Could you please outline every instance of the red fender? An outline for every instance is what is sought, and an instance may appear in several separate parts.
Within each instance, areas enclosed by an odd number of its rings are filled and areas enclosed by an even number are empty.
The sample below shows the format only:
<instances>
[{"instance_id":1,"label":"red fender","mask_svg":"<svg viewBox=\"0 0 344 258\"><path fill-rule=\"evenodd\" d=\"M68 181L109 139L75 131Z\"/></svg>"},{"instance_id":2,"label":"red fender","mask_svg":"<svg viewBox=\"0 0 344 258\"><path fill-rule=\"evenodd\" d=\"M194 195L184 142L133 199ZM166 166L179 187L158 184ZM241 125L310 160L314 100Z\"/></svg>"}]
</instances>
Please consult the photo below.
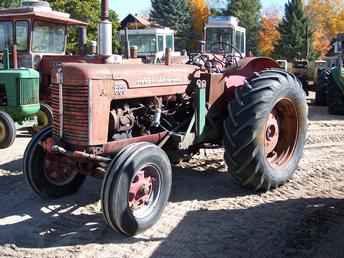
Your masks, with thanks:
<instances>
[{"instance_id":1,"label":"red fender","mask_svg":"<svg viewBox=\"0 0 344 258\"><path fill-rule=\"evenodd\" d=\"M254 76L254 73L259 72L265 69L272 68L281 68L276 61L270 58L264 57L246 57L248 58L241 59L238 64L238 67L228 69L224 74L223 80L225 81L225 90L224 94L227 101L234 97L234 88L244 85L245 80L247 80Z\"/></svg>"}]
</instances>

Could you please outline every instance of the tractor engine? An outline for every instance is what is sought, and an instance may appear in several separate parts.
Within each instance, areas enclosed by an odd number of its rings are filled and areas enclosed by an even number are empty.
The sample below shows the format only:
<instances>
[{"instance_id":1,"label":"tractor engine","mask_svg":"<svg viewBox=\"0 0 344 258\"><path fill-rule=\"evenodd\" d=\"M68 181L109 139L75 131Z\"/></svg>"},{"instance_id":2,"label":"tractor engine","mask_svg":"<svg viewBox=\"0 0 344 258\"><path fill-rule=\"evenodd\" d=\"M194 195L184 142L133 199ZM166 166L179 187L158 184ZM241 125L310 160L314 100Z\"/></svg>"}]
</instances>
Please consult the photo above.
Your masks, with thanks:
<instances>
[{"instance_id":1,"label":"tractor engine","mask_svg":"<svg viewBox=\"0 0 344 258\"><path fill-rule=\"evenodd\" d=\"M64 64L53 71L51 90L52 106L54 115L53 130L53 136L69 148L80 149L88 149L95 153L103 153L112 152L117 148L121 147L121 142L130 138L146 137L146 141L154 142L159 140L170 130L182 125L186 118L191 117L194 112L190 98L184 93L190 82L189 75L194 71L195 67L190 65L177 65L173 66L157 65L149 65L139 69L134 65L115 65L75 64Z\"/></svg>"}]
</instances>

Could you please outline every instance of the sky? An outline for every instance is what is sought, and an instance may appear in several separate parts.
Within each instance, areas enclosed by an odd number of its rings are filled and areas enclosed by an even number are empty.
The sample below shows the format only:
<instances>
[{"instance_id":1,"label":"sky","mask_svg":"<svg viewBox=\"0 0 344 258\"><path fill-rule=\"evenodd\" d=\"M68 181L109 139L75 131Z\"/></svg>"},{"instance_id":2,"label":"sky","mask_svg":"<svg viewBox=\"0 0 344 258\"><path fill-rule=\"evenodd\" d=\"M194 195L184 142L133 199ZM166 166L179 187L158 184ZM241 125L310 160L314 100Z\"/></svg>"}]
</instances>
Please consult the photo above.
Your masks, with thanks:
<instances>
[{"instance_id":1,"label":"sky","mask_svg":"<svg viewBox=\"0 0 344 258\"><path fill-rule=\"evenodd\" d=\"M137 13L141 14L142 13L149 13L150 6L151 0L110 0L110 5L112 9L116 11L119 15L120 19L122 19L130 13L136 14ZM264 9L270 8L270 7L278 9L282 11L284 4L288 1L286 0L261 0Z\"/></svg>"}]
</instances>

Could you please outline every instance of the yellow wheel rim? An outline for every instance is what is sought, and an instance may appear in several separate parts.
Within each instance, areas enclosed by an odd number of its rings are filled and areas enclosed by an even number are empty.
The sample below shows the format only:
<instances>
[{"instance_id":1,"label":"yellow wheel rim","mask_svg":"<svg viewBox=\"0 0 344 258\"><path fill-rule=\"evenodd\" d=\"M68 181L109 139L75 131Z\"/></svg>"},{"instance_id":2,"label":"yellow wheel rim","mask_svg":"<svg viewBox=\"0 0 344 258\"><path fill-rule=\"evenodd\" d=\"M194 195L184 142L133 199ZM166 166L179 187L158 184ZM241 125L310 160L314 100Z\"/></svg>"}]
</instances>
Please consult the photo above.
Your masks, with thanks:
<instances>
[{"instance_id":1,"label":"yellow wheel rim","mask_svg":"<svg viewBox=\"0 0 344 258\"><path fill-rule=\"evenodd\" d=\"M38 125L36 126L41 128L45 127L49 125L49 119L46 113L42 111L40 111L37 115L37 119Z\"/></svg>"},{"instance_id":2,"label":"yellow wheel rim","mask_svg":"<svg viewBox=\"0 0 344 258\"><path fill-rule=\"evenodd\" d=\"M5 124L1 121L0 122L0 142L3 142L6 138L7 131L6 130Z\"/></svg>"}]
</instances>

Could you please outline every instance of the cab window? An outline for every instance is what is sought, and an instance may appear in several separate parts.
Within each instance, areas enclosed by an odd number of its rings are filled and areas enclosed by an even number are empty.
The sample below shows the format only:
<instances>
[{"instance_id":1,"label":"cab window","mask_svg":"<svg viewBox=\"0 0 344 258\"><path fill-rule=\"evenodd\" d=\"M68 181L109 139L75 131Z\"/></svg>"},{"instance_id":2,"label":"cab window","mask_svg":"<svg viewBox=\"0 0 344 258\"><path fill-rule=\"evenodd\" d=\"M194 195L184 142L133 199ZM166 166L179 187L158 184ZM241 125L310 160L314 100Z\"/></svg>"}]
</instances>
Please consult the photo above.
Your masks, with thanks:
<instances>
[{"instance_id":1,"label":"cab window","mask_svg":"<svg viewBox=\"0 0 344 258\"><path fill-rule=\"evenodd\" d=\"M16 42L17 50L22 51L27 51L28 49L28 26L29 26L27 21L17 21L16 24Z\"/></svg>"},{"instance_id":2,"label":"cab window","mask_svg":"<svg viewBox=\"0 0 344 258\"><path fill-rule=\"evenodd\" d=\"M33 28L33 32L32 39L33 37L32 46L32 51L40 53L64 53L65 48L66 30L65 25L54 24L46 22L35 22Z\"/></svg>"},{"instance_id":3,"label":"cab window","mask_svg":"<svg viewBox=\"0 0 344 258\"><path fill-rule=\"evenodd\" d=\"M158 37L158 50L159 52L164 51L164 36L160 35Z\"/></svg>"},{"instance_id":4,"label":"cab window","mask_svg":"<svg viewBox=\"0 0 344 258\"><path fill-rule=\"evenodd\" d=\"M7 48L10 48L13 44L13 27L12 22L11 22L3 21L5 22L0 22L0 51L2 51Z\"/></svg>"}]
</instances>

